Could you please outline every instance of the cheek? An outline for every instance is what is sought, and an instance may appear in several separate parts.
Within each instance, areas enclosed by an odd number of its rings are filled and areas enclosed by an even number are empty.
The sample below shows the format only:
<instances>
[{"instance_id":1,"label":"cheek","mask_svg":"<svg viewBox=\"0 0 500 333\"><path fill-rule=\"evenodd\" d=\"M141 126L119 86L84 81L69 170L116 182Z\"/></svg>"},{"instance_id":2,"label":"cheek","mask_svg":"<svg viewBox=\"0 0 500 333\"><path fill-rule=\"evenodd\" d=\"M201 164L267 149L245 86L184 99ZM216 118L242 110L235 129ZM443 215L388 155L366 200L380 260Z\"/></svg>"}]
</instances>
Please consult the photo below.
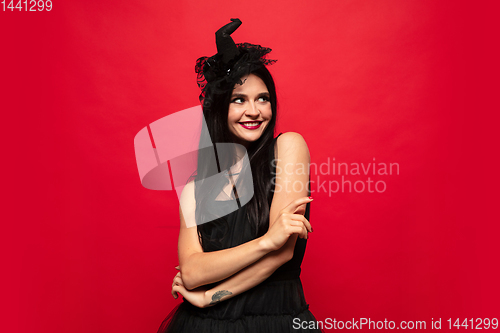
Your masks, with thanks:
<instances>
[{"instance_id":1,"label":"cheek","mask_svg":"<svg viewBox=\"0 0 500 333\"><path fill-rule=\"evenodd\" d=\"M270 106L266 107L263 111L263 116L269 120L272 118L272 108L273 107Z\"/></svg>"},{"instance_id":2,"label":"cheek","mask_svg":"<svg viewBox=\"0 0 500 333\"><path fill-rule=\"evenodd\" d=\"M238 111L233 108L229 108L228 113L228 123L229 123L237 122L239 119Z\"/></svg>"}]
</instances>

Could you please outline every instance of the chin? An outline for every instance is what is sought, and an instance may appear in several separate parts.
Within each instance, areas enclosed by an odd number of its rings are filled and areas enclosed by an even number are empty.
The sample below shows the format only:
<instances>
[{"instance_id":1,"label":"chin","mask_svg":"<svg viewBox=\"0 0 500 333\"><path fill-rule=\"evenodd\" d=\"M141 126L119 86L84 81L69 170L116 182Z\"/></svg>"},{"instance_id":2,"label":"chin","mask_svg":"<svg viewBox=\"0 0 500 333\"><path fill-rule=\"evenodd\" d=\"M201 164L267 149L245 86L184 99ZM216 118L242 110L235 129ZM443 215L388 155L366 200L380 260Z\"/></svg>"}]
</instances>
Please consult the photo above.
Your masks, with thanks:
<instances>
[{"instance_id":1,"label":"chin","mask_svg":"<svg viewBox=\"0 0 500 333\"><path fill-rule=\"evenodd\" d=\"M237 131L233 132L233 136L236 142L237 142L244 145L250 144L260 139L264 133L267 127L267 123L266 125L262 130L257 133L246 133L239 131Z\"/></svg>"}]
</instances>

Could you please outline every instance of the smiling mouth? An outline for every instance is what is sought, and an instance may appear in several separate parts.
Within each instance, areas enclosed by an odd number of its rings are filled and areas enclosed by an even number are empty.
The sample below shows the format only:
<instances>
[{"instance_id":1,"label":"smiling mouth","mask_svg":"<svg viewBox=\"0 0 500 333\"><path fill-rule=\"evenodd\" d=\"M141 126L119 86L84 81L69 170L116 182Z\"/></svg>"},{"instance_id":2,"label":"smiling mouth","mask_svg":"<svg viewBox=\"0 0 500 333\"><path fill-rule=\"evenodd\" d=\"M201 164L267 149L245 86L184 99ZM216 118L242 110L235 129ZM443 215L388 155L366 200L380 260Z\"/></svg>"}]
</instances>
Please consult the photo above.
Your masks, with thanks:
<instances>
[{"instance_id":1,"label":"smiling mouth","mask_svg":"<svg viewBox=\"0 0 500 333\"><path fill-rule=\"evenodd\" d=\"M255 129L259 128L262 123L262 121L256 121L254 122L243 122L239 123L243 128L248 129Z\"/></svg>"}]
</instances>

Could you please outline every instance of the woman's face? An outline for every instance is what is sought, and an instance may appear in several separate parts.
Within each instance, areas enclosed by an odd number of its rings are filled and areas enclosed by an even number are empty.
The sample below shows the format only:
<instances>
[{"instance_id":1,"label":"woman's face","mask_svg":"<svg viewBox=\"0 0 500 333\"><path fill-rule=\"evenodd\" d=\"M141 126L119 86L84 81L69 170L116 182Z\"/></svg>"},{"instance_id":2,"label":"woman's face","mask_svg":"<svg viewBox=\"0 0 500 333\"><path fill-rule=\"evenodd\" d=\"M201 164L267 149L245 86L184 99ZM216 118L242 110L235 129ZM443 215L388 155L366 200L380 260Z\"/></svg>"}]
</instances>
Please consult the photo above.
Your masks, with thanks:
<instances>
[{"instance_id":1,"label":"woman's face","mask_svg":"<svg viewBox=\"0 0 500 333\"><path fill-rule=\"evenodd\" d=\"M236 84L233 90L229 106L228 115L228 124L230 132L235 142L243 145L247 148L250 143L259 139L268 125L272 117L272 111L269 92L263 80L254 74L250 74L242 79L243 85Z\"/></svg>"}]
</instances>

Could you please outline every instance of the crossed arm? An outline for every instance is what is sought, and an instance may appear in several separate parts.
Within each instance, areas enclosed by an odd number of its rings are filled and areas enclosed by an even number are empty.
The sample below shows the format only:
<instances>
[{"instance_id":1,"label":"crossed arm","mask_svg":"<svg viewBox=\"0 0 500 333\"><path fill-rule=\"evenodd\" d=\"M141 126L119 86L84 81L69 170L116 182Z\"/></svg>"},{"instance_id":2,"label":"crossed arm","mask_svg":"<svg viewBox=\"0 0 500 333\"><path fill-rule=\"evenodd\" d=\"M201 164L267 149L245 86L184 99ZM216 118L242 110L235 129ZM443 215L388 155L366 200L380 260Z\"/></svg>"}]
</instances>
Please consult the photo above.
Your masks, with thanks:
<instances>
[{"instance_id":1,"label":"crossed arm","mask_svg":"<svg viewBox=\"0 0 500 333\"><path fill-rule=\"evenodd\" d=\"M176 276L178 283L174 281L173 294L179 292L196 306L205 307L230 298L252 288L265 280L279 267L292 258L298 233L292 234L281 248L273 250L266 235L233 248L207 253L203 252L198 239L196 228L186 228L185 220L194 218L194 206L189 209L184 209L188 217L181 212L181 227L179 237L179 259L181 272ZM291 132L281 135L277 140L278 150L276 168L275 191L270 211L270 228L279 217L283 209L293 201L308 195L309 165L310 158L308 149L303 137L296 133ZM221 281L216 287L209 290L197 287ZM301 205L296 214L304 215L305 211L305 205ZM191 194L185 189L186 195L194 195L194 185Z\"/></svg>"}]
</instances>

